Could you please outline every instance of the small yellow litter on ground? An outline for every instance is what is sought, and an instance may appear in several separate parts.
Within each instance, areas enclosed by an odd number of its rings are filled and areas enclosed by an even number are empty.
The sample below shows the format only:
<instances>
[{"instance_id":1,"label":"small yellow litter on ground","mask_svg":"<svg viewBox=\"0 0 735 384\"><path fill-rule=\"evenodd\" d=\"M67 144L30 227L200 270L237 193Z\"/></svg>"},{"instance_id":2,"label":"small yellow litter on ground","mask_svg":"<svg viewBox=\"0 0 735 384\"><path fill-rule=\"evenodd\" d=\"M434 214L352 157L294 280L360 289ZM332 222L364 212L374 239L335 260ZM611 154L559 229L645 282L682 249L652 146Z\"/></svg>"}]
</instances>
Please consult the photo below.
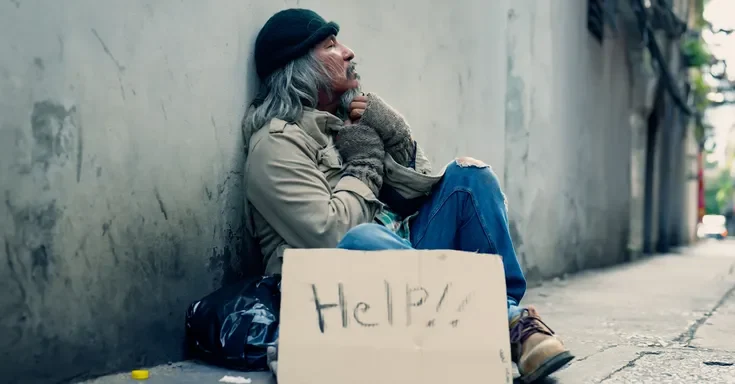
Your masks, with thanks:
<instances>
[{"instance_id":1,"label":"small yellow litter on ground","mask_svg":"<svg viewBox=\"0 0 735 384\"><path fill-rule=\"evenodd\" d=\"M131 373L131 377L136 380L145 380L149 378L149 372L146 370L133 370Z\"/></svg>"}]
</instances>

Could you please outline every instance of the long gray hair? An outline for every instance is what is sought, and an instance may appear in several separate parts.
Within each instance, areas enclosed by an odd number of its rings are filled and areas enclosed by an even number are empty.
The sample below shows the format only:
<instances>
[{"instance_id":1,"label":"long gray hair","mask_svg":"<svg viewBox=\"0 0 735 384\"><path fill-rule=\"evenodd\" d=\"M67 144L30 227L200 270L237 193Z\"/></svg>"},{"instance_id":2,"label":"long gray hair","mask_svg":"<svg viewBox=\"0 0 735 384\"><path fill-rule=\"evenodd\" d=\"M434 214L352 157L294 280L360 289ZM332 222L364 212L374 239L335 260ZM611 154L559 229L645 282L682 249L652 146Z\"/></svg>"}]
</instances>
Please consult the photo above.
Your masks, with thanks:
<instances>
[{"instance_id":1,"label":"long gray hair","mask_svg":"<svg viewBox=\"0 0 735 384\"><path fill-rule=\"evenodd\" d=\"M258 92L244 117L242 125L246 148L249 144L250 137L272 119L277 118L294 124L301 119L305 107L316 108L319 101L319 91L325 92L328 97L332 98L331 89L332 80L325 65L316 58L314 52L312 51L306 55L291 62L268 76L261 84ZM347 108L352 99L359 93L359 89L352 89L341 96L337 116L343 119L347 118ZM347 70L347 77L357 76L354 61Z\"/></svg>"}]
</instances>

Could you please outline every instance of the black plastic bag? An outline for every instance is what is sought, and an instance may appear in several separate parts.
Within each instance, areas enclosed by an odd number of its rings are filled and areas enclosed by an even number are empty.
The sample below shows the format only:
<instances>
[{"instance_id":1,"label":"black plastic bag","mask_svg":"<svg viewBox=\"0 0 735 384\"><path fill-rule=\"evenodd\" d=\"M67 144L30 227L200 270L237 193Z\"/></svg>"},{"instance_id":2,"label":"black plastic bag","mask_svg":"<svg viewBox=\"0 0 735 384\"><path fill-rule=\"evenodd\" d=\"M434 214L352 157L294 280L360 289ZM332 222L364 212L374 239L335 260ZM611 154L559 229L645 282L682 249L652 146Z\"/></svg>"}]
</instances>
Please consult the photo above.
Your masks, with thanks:
<instances>
[{"instance_id":1,"label":"black plastic bag","mask_svg":"<svg viewBox=\"0 0 735 384\"><path fill-rule=\"evenodd\" d=\"M266 353L267 347L275 345L278 338L280 299L280 277L258 277L242 281L220 288L202 299L191 304L186 312L186 335L188 351L192 357L200 359L208 363L234 369L253 371L268 369Z\"/></svg>"}]
</instances>

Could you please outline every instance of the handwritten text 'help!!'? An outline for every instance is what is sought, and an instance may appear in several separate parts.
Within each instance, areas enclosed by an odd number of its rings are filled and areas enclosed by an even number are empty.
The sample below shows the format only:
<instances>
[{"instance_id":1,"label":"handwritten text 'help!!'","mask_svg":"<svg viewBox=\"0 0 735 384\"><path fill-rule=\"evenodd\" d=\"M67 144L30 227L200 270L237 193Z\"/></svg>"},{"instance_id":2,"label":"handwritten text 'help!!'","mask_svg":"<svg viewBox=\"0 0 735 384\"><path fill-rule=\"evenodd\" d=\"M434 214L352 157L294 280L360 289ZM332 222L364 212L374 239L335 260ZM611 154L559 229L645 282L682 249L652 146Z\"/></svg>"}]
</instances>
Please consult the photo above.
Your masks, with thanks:
<instances>
[{"instance_id":1,"label":"handwritten text 'help!!'","mask_svg":"<svg viewBox=\"0 0 735 384\"><path fill-rule=\"evenodd\" d=\"M326 319L340 314L342 328L353 326L369 328L379 327L412 326L434 327L447 326L455 328L460 324L460 315L465 312L472 299L474 292L466 293L454 291L451 283L442 285L432 291L423 286L406 284L393 285L385 280L382 288L384 292L380 300L374 299L370 302L357 299L345 287L345 283L337 283L337 296L334 301L328 300L319 294L320 288L315 284L311 284L318 326L321 333L325 333L328 328ZM406 321L398 321L397 311L406 311L399 317L404 317ZM366 292L362 287L359 291Z\"/></svg>"}]
</instances>

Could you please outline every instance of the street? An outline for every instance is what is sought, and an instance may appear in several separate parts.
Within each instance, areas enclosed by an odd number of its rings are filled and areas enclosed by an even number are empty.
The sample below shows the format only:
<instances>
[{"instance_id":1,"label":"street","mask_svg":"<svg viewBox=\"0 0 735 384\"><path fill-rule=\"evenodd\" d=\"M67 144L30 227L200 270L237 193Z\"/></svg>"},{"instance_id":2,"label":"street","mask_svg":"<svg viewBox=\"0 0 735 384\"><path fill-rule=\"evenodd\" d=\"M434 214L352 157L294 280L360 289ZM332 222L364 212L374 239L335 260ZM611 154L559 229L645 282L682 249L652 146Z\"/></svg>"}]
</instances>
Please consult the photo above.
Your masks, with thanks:
<instances>
[{"instance_id":1,"label":"street","mask_svg":"<svg viewBox=\"0 0 735 384\"><path fill-rule=\"evenodd\" d=\"M551 282L531 290L526 301L537 304L548 324L562 336L577 358L570 366L555 376L557 383L735 383L735 279L735 240L721 242L706 242L675 254L662 255L602 271L584 273L567 280Z\"/></svg>"},{"instance_id":2,"label":"street","mask_svg":"<svg viewBox=\"0 0 735 384\"><path fill-rule=\"evenodd\" d=\"M545 383L735 383L735 244L735 240L706 241L696 246L599 271L589 271L564 279L558 279L530 288L524 303L536 305L546 323L560 335L577 357L574 362ZM150 383L216 383L225 375L249 377L255 384L272 382L266 373L252 374L221 370L189 363L175 363L151 369ZM125 383L130 381L128 373L91 381L97 384Z\"/></svg>"}]
</instances>

